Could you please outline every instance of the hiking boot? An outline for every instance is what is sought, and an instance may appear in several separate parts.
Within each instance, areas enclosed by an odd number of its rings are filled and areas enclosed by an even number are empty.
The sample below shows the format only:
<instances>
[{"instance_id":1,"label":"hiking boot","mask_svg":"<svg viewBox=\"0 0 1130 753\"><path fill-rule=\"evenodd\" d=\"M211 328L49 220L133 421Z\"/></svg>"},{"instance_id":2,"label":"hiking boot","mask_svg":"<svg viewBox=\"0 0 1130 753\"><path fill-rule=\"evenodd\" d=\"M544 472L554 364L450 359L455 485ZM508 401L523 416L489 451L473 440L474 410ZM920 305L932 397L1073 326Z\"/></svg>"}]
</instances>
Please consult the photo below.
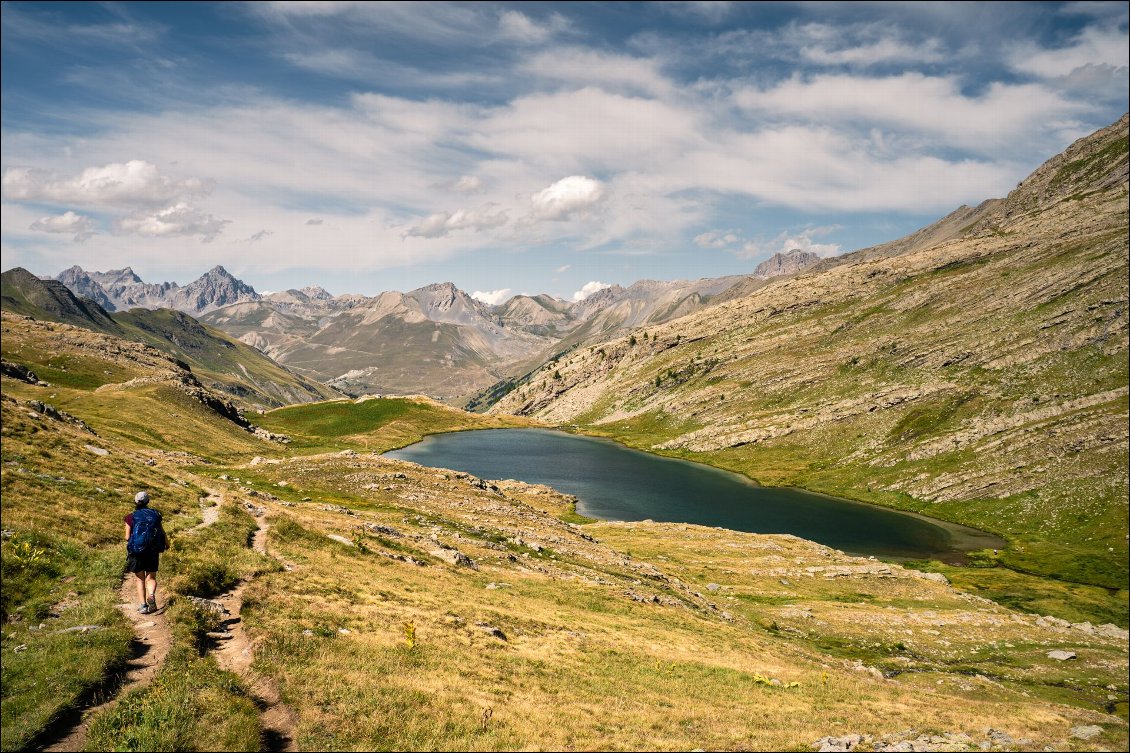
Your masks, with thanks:
<instances>
[{"instance_id":1,"label":"hiking boot","mask_svg":"<svg viewBox=\"0 0 1130 753\"><path fill-rule=\"evenodd\" d=\"M147 600L147 604L149 613L154 613L158 611L156 600L154 595Z\"/></svg>"},{"instance_id":2,"label":"hiking boot","mask_svg":"<svg viewBox=\"0 0 1130 753\"><path fill-rule=\"evenodd\" d=\"M138 612L142 614L148 614L152 611L148 603L144 603L139 606Z\"/></svg>"}]
</instances>

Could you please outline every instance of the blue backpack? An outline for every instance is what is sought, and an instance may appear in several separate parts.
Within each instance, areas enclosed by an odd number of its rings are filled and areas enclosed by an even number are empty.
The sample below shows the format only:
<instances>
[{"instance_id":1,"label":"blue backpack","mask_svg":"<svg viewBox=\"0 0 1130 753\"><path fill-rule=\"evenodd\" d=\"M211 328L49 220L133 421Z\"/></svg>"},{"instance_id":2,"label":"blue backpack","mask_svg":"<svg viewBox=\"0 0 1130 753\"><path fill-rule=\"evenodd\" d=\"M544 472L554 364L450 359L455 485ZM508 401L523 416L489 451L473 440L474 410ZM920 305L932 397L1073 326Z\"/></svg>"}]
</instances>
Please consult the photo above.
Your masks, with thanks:
<instances>
[{"instance_id":1,"label":"blue backpack","mask_svg":"<svg viewBox=\"0 0 1130 753\"><path fill-rule=\"evenodd\" d=\"M132 555L158 553L164 550L163 532L161 526L161 516L158 511L147 508L139 508L133 512L133 523L130 536L127 542L127 552Z\"/></svg>"}]
</instances>

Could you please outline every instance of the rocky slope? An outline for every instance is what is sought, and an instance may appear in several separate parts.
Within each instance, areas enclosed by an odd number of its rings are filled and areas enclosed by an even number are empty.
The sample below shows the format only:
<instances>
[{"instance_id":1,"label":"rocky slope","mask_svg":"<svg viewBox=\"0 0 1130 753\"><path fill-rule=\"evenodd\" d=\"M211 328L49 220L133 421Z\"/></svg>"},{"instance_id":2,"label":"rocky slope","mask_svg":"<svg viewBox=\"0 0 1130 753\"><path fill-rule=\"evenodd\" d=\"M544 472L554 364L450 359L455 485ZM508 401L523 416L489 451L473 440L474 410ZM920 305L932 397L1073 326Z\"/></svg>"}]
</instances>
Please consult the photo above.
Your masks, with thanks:
<instances>
[{"instance_id":1,"label":"rocky slope","mask_svg":"<svg viewBox=\"0 0 1130 753\"><path fill-rule=\"evenodd\" d=\"M955 237L923 248L911 242L889 253L861 252L786 280L772 281L749 295L596 348L580 349L541 369L491 409L562 423L582 423L650 448L709 460L775 483L796 483L981 525L1024 542L1008 554L1015 565L1066 577L1125 586L1127 549L1127 122L1126 117L1048 161L1005 199L985 203Z\"/></svg>"}]
</instances>

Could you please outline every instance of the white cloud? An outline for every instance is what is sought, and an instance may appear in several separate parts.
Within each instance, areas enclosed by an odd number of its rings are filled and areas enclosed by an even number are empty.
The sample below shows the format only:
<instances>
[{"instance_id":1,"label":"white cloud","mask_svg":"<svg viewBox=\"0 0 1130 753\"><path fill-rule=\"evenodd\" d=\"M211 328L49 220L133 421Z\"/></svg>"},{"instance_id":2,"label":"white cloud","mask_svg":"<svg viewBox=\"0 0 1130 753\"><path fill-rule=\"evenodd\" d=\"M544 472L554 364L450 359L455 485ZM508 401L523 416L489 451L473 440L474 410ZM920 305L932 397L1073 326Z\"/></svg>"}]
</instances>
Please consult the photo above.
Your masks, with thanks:
<instances>
[{"instance_id":1,"label":"white cloud","mask_svg":"<svg viewBox=\"0 0 1130 753\"><path fill-rule=\"evenodd\" d=\"M658 61L654 59L634 57L579 47L563 47L559 46L529 58L520 65L523 71L543 79L574 84L579 88L599 86L603 90L626 90L663 96L672 92L672 82L660 72Z\"/></svg>"},{"instance_id":2,"label":"white cloud","mask_svg":"<svg viewBox=\"0 0 1130 753\"><path fill-rule=\"evenodd\" d=\"M579 290L573 293L572 299L574 302L581 301L601 290L611 287L611 285L597 281L589 281Z\"/></svg>"},{"instance_id":3,"label":"white cloud","mask_svg":"<svg viewBox=\"0 0 1130 753\"><path fill-rule=\"evenodd\" d=\"M513 160L521 160L529 170L553 171L568 175L586 172L653 171L657 165L703 143L711 125L703 121L704 112L692 103L610 93L593 85L577 90L518 97L506 105L483 111L472 119L467 140L469 146Z\"/></svg>"},{"instance_id":4,"label":"white cloud","mask_svg":"<svg viewBox=\"0 0 1130 753\"><path fill-rule=\"evenodd\" d=\"M214 239L228 222L205 212L184 202L183 201L153 213L125 218L119 221L118 226L123 233L154 237L199 236L206 241Z\"/></svg>"},{"instance_id":5,"label":"white cloud","mask_svg":"<svg viewBox=\"0 0 1130 753\"><path fill-rule=\"evenodd\" d=\"M785 231L768 241L746 241L734 254L740 258L747 259L767 258L777 253L787 253L793 250L799 250L825 257L837 255L841 249L841 245L833 243L816 243L813 238L822 236L834 231L838 227L815 227L805 229L798 232Z\"/></svg>"},{"instance_id":6,"label":"white cloud","mask_svg":"<svg viewBox=\"0 0 1130 753\"><path fill-rule=\"evenodd\" d=\"M474 291L470 297L492 306L497 305L505 300L507 296L512 290L509 288L504 288L492 291Z\"/></svg>"},{"instance_id":7,"label":"white cloud","mask_svg":"<svg viewBox=\"0 0 1130 753\"><path fill-rule=\"evenodd\" d=\"M584 212L604 198L604 188L600 181L584 176L575 175L561 179L531 196L532 216L539 220L564 220L576 214Z\"/></svg>"},{"instance_id":8,"label":"white cloud","mask_svg":"<svg viewBox=\"0 0 1130 753\"><path fill-rule=\"evenodd\" d=\"M566 264L559 267L554 270L554 274L561 274L571 269L572 265L570 264Z\"/></svg>"},{"instance_id":9,"label":"white cloud","mask_svg":"<svg viewBox=\"0 0 1130 753\"><path fill-rule=\"evenodd\" d=\"M555 14L548 19L547 23L540 24L518 10L505 10L499 18L499 32L503 38L527 44L534 44L546 41L565 26L565 19L561 16Z\"/></svg>"},{"instance_id":10,"label":"white cloud","mask_svg":"<svg viewBox=\"0 0 1130 753\"><path fill-rule=\"evenodd\" d=\"M312 226L317 226L323 224L324 220L320 218L310 218L305 221L305 225Z\"/></svg>"},{"instance_id":11,"label":"white cloud","mask_svg":"<svg viewBox=\"0 0 1130 753\"><path fill-rule=\"evenodd\" d=\"M76 213L72 211L68 211L58 216L45 216L30 224L29 229L40 232L72 235L74 241L79 242L84 241L95 233L96 224L93 219Z\"/></svg>"},{"instance_id":12,"label":"white cloud","mask_svg":"<svg viewBox=\"0 0 1130 753\"><path fill-rule=\"evenodd\" d=\"M248 242L253 243L257 242L266 238L274 234L273 231L264 229L260 230L253 234L248 238Z\"/></svg>"},{"instance_id":13,"label":"white cloud","mask_svg":"<svg viewBox=\"0 0 1130 753\"><path fill-rule=\"evenodd\" d=\"M142 207L157 206L181 199L206 195L213 189L211 182L196 178L177 180L161 174L156 166L143 160L131 160L124 163L113 163L87 168L73 178L59 178L53 172L23 168L11 168L4 173L2 182L4 197L10 200L50 202L88 206L113 206Z\"/></svg>"},{"instance_id":14,"label":"white cloud","mask_svg":"<svg viewBox=\"0 0 1130 753\"><path fill-rule=\"evenodd\" d=\"M1014 69L1047 78L1052 78L1068 76L1077 70L1088 66L1109 67L1112 71L1127 70L1130 53L1130 39L1125 31L1116 25L1104 27L1093 25L1085 28L1064 47L1051 49L1040 47L1030 42L1015 45L1008 56L1009 62Z\"/></svg>"},{"instance_id":15,"label":"white cloud","mask_svg":"<svg viewBox=\"0 0 1130 753\"><path fill-rule=\"evenodd\" d=\"M876 77L835 74L791 78L767 89L745 88L735 92L734 102L754 115L796 118L818 123L845 126L853 124L912 129L903 139L918 134L930 137L937 146L947 145L996 155L1001 147L1016 143L1016 136L1039 124L1063 120L1084 112L1087 106L1065 99L1058 93L1040 84L991 84L978 96L966 96L957 78L909 72L894 76Z\"/></svg>"},{"instance_id":16,"label":"white cloud","mask_svg":"<svg viewBox=\"0 0 1130 753\"><path fill-rule=\"evenodd\" d=\"M441 238L455 231L467 229L476 230L486 230L504 225L508 220L506 210L500 210L496 204L488 203L476 209L469 210L459 209L452 213L442 212L432 214L418 224L411 227L405 232L405 237Z\"/></svg>"},{"instance_id":17,"label":"white cloud","mask_svg":"<svg viewBox=\"0 0 1130 753\"><path fill-rule=\"evenodd\" d=\"M483 182L479 177L475 176L464 175L450 184L450 188L455 191L462 193L475 193L483 188Z\"/></svg>"}]
</instances>

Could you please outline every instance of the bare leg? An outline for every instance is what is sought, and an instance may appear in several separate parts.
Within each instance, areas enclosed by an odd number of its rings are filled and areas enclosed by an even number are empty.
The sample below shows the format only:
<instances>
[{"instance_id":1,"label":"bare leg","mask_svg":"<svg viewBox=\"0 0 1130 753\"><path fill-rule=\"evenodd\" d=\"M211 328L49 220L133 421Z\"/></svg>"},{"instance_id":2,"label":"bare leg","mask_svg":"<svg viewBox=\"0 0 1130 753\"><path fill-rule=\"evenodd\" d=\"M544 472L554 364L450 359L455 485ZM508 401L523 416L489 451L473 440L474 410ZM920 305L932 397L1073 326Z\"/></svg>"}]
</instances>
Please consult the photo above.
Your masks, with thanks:
<instances>
[{"instance_id":1,"label":"bare leg","mask_svg":"<svg viewBox=\"0 0 1130 753\"><path fill-rule=\"evenodd\" d=\"M155 604L155 599L157 583L156 574L155 572L146 572L145 589L147 601L152 600Z\"/></svg>"},{"instance_id":2,"label":"bare leg","mask_svg":"<svg viewBox=\"0 0 1130 753\"><path fill-rule=\"evenodd\" d=\"M138 603L146 603L145 584L145 578L147 574L143 570L135 573L137 580Z\"/></svg>"}]
</instances>

